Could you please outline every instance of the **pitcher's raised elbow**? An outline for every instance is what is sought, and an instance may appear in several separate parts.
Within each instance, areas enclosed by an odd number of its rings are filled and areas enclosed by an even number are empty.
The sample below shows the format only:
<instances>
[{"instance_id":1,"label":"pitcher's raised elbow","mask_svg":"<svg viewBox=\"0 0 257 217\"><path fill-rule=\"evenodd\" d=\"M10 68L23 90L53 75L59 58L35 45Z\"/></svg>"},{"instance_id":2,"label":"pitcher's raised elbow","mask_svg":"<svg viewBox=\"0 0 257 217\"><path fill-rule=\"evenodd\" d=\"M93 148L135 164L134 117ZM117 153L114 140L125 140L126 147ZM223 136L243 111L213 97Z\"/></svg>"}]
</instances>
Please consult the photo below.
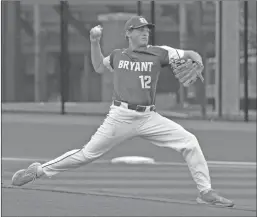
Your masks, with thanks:
<instances>
[{"instance_id":1,"label":"pitcher's raised elbow","mask_svg":"<svg viewBox=\"0 0 257 217\"><path fill-rule=\"evenodd\" d=\"M94 67L95 71L96 72L100 74L102 74L105 70L105 68L102 64L97 68Z\"/></svg>"}]
</instances>

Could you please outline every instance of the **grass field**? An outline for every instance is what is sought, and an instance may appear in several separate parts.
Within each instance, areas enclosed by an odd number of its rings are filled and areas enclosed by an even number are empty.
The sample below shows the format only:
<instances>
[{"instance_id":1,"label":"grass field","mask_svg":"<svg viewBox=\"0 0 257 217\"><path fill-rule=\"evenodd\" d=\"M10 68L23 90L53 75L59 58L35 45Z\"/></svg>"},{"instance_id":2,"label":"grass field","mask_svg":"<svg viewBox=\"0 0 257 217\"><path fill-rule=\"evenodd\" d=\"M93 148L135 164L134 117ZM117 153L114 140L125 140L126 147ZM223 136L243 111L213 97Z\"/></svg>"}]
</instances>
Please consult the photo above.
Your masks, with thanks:
<instances>
[{"instance_id":1,"label":"grass field","mask_svg":"<svg viewBox=\"0 0 257 217\"><path fill-rule=\"evenodd\" d=\"M223 164L214 166L210 163L210 169L213 187L223 194L236 202L236 207L232 209L217 208L199 205L194 202L198 192L186 166L171 165L175 162L184 162L179 154L166 148L158 148L140 139L130 140L112 150L98 161L79 169L60 174L50 179L44 178L24 187L16 188L9 185L12 175L16 170L26 167L36 159L43 161L54 158L71 149L79 148L86 143L102 121L104 117L90 117L47 115L3 114L2 139L2 216L9 216L145 216L256 216L256 166L252 166L256 160L256 127L254 123L212 122L183 120L178 121L187 129L195 134L198 138L208 161L251 162L246 164L242 163L230 166ZM136 165L112 164L108 162L113 157L134 155L154 158L158 162L166 162L171 164L149 165Z\"/></svg>"}]
</instances>

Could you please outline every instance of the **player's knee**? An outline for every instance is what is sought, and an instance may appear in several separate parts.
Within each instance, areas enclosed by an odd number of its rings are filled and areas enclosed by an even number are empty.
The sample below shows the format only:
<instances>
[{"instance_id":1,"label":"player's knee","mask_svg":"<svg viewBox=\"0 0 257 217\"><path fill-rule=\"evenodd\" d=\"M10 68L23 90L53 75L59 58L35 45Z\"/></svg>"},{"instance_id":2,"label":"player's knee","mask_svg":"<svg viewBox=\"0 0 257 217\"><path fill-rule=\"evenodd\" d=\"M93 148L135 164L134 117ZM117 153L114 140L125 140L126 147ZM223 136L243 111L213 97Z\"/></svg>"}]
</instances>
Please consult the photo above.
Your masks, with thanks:
<instances>
[{"instance_id":1,"label":"player's knee","mask_svg":"<svg viewBox=\"0 0 257 217\"><path fill-rule=\"evenodd\" d=\"M102 153L97 153L93 152L95 153L89 151L84 148L83 150L84 158L85 156L85 161L86 163L91 162L101 157L102 155Z\"/></svg>"},{"instance_id":2,"label":"player's knee","mask_svg":"<svg viewBox=\"0 0 257 217\"><path fill-rule=\"evenodd\" d=\"M189 132L187 132L186 137L187 149L189 149L198 148L199 146L198 140L195 135Z\"/></svg>"},{"instance_id":3,"label":"player's knee","mask_svg":"<svg viewBox=\"0 0 257 217\"><path fill-rule=\"evenodd\" d=\"M190 137L190 138L193 144L194 143L195 145L199 145L197 137L193 134L191 133L189 134L191 134Z\"/></svg>"},{"instance_id":4,"label":"player's knee","mask_svg":"<svg viewBox=\"0 0 257 217\"><path fill-rule=\"evenodd\" d=\"M185 160L191 159L189 160L194 161L192 160L196 161L201 160L201 158L198 159L193 157L194 156L203 156L203 154L197 138L195 135L189 132L187 132L186 136L185 143L184 147L181 150L181 152Z\"/></svg>"}]
</instances>

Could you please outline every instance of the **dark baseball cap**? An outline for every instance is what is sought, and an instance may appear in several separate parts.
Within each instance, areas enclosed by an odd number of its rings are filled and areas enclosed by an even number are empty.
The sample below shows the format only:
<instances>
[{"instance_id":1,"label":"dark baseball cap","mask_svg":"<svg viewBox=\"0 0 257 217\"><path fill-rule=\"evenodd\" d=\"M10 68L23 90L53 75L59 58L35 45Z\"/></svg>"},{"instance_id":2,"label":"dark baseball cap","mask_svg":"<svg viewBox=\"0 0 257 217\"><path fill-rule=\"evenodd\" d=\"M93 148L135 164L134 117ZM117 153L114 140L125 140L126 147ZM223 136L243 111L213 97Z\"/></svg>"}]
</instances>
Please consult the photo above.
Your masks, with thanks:
<instances>
[{"instance_id":1,"label":"dark baseball cap","mask_svg":"<svg viewBox=\"0 0 257 217\"><path fill-rule=\"evenodd\" d=\"M125 31L127 30L140 28L141 27L146 26L150 29L152 29L155 25L151 23L148 23L146 19L144 17L140 16L134 16L132 17L126 22L125 27Z\"/></svg>"}]
</instances>

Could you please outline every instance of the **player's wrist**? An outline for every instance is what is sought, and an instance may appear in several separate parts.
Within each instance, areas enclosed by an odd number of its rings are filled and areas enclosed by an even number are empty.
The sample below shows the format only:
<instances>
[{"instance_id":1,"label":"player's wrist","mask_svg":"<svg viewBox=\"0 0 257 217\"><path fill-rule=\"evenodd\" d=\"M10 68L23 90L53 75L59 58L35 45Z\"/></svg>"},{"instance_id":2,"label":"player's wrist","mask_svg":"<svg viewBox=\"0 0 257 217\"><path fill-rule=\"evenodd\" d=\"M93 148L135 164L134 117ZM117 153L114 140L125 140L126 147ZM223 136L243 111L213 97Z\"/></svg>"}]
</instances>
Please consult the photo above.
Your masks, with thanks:
<instances>
[{"instance_id":1,"label":"player's wrist","mask_svg":"<svg viewBox=\"0 0 257 217\"><path fill-rule=\"evenodd\" d=\"M100 44L100 40L98 39L90 39L91 45L95 46L99 46Z\"/></svg>"},{"instance_id":2,"label":"player's wrist","mask_svg":"<svg viewBox=\"0 0 257 217\"><path fill-rule=\"evenodd\" d=\"M202 57L196 52L191 50L189 51L185 51L185 56L184 54L185 58L186 59L190 59L201 64L202 64Z\"/></svg>"}]
</instances>

